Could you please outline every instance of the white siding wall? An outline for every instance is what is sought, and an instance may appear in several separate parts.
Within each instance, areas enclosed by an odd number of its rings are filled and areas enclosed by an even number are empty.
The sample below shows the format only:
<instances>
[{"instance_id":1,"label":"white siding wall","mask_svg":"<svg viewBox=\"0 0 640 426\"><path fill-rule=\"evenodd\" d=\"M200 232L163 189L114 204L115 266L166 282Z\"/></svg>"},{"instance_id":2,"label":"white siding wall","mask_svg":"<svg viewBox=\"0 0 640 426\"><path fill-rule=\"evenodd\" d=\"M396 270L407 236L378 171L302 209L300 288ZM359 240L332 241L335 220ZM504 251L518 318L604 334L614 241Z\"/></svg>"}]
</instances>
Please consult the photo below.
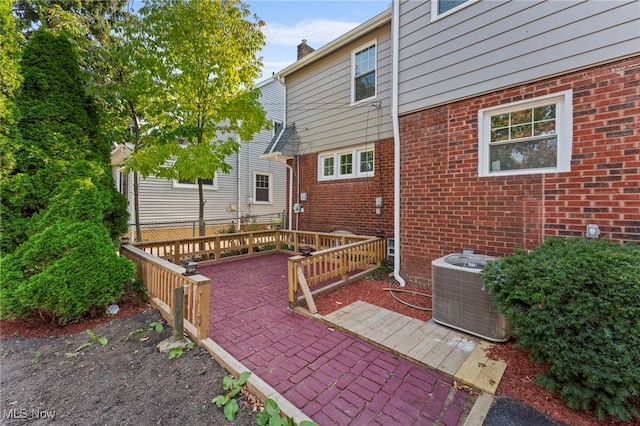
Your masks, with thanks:
<instances>
[{"instance_id":1,"label":"white siding wall","mask_svg":"<svg viewBox=\"0 0 640 426\"><path fill-rule=\"evenodd\" d=\"M402 1L400 7L399 80L399 109L402 114L550 76L640 53L640 7L638 0L576 1L493 1L481 0L431 23L431 1Z\"/></svg>"},{"instance_id":2,"label":"white siding wall","mask_svg":"<svg viewBox=\"0 0 640 426\"><path fill-rule=\"evenodd\" d=\"M287 94L287 124L295 123L301 141L298 150L299 155L318 152L371 142L393 136L390 117L391 103L391 70L392 56L390 30L390 23L383 27L322 58L291 74L286 76ZM377 98L351 106L351 57L352 51L377 38ZM375 101L380 101L381 109L371 106Z\"/></svg>"},{"instance_id":3,"label":"white siding wall","mask_svg":"<svg viewBox=\"0 0 640 426\"><path fill-rule=\"evenodd\" d=\"M240 152L229 157L227 161L233 168L229 174L219 173L217 180L217 190L204 190L205 206L205 219L236 219L245 214L258 215L282 212L285 207L285 181L286 167L281 163L258 158L267 147L272 137L272 130L264 130L254 136L254 140L250 142L241 142ZM140 181L140 223L192 220L198 220L198 193L196 185L192 188L174 187L172 181L151 177ZM258 85L262 93L261 100L268 120L284 120L284 87L278 82L271 80ZM253 195L254 171L272 174L273 202L269 204L247 204L247 198ZM128 203L133 204L132 193ZM231 210L231 205L236 206L236 211ZM133 185L132 175L128 184ZM132 214L130 222L135 222Z\"/></svg>"},{"instance_id":4,"label":"white siding wall","mask_svg":"<svg viewBox=\"0 0 640 426\"><path fill-rule=\"evenodd\" d=\"M281 212L285 209L286 189L286 168L283 163L270 160L260 159L260 155L266 150L273 136L273 129L256 134L252 142L241 143L240 160L240 202L237 209L240 214L260 215ZM267 114L267 119L271 121L275 120L284 121L284 85L270 78L259 85L262 93L261 102ZM251 205L247 205L247 197L254 197L254 172L272 175L272 203L268 204L255 203Z\"/></svg>"}]
</instances>

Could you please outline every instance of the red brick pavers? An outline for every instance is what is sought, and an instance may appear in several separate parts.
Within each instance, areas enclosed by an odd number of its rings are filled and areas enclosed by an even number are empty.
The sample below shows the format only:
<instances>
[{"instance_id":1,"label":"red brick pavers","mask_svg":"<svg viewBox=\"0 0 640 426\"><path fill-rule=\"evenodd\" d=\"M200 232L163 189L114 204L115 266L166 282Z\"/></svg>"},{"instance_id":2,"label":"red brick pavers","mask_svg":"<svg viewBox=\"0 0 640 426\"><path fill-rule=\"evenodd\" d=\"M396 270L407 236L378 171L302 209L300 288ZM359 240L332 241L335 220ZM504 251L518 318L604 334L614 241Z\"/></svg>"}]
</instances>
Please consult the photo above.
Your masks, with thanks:
<instances>
[{"instance_id":1,"label":"red brick pavers","mask_svg":"<svg viewBox=\"0 0 640 426\"><path fill-rule=\"evenodd\" d=\"M352 335L337 330L333 331L323 323L288 310L287 289L287 255L279 253L214 265L200 267L198 273L211 278L212 287L210 321L210 337L237 359L320 425L429 425L433 424L458 425L470 397L465 391L453 389L452 379L395 356Z\"/></svg>"}]
</instances>

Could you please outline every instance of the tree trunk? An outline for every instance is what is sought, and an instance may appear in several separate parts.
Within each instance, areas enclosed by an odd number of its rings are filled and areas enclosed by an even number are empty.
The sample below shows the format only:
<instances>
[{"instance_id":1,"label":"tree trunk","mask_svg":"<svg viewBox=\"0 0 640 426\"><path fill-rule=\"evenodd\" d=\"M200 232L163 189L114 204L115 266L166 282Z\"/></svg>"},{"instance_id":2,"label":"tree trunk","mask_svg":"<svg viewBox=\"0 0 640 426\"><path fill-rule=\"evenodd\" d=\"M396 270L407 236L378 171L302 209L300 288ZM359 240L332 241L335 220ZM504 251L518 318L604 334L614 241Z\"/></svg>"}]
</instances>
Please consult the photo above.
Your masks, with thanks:
<instances>
[{"instance_id":1,"label":"tree trunk","mask_svg":"<svg viewBox=\"0 0 640 426\"><path fill-rule=\"evenodd\" d=\"M206 236L206 230L204 218L204 207L205 203L203 195L203 186L202 179L198 179L199 204L199 236Z\"/></svg>"},{"instance_id":2,"label":"tree trunk","mask_svg":"<svg viewBox=\"0 0 640 426\"><path fill-rule=\"evenodd\" d=\"M136 236L135 240L139 242L142 241L141 229L140 225L139 204L139 173L134 171L134 218L135 222Z\"/></svg>"}]
</instances>

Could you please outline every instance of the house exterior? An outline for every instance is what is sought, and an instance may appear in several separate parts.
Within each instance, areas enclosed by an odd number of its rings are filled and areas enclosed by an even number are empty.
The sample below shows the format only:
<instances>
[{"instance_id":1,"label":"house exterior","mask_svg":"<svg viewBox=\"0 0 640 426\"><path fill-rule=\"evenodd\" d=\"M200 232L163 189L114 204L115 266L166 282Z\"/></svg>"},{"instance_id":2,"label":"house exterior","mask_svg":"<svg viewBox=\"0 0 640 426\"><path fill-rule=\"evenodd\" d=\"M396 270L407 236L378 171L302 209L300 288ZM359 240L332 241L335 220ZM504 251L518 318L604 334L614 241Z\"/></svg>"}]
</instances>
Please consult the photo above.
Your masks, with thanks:
<instances>
[{"instance_id":1,"label":"house exterior","mask_svg":"<svg viewBox=\"0 0 640 426\"><path fill-rule=\"evenodd\" d=\"M297 215L301 230L332 231L338 229L367 234L380 233L394 238L397 280L430 287L432 259L465 250L493 256L510 255L515 248L534 249L546 236L601 237L618 241L640 241L640 9L637 1L500 2L476 0L394 0L390 9L277 73L286 83L287 126L295 125L298 134L289 147L291 168L297 171L293 193L304 210ZM375 45L375 95L362 102L354 101L359 54ZM341 175L341 168L370 145L374 147L374 172L371 176ZM376 215L375 200L382 197L381 215Z\"/></svg>"},{"instance_id":2,"label":"house exterior","mask_svg":"<svg viewBox=\"0 0 640 426\"><path fill-rule=\"evenodd\" d=\"M513 2L432 0L423 2L399 1L395 6L397 22L398 112L400 158L399 213L402 274L405 280L428 286L431 282L431 261L447 254L467 250L494 256L509 255L516 248L533 249L547 236L587 237L587 225L597 225L601 237L619 241L640 241L640 27L640 8L637 1L611 1Z\"/></svg>"},{"instance_id":3,"label":"house exterior","mask_svg":"<svg viewBox=\"0 0 640 426\"><path fill-rule=\"evenodd\" d=\"M283 164L259 158L273 137L274 132L282 126L284 118L284 87L280 82L271 79L258 84L261 94L261 102L266 113L266 117L274 123L274 129L260 131L251 142L240 142L240 151L228 158L227 162L232 165L232 170L229 174L217 173L214 178L204 182L205 212L208 233L229 228L231 224L272 223L281 219L285 208L285 181L286 169ZM143 239L197 235L198 201L197 184L153 177L139 180L140 224L150 224L142 228ZM133 173L124 174L120 165L129 156L130 150L126 145L118 145L112 152L112 162L115 181L121 193L125 194L129 204L130 222L134 223ZM168 230L169 234L147 231L152 228ZM135 226L130 226L131 232L135 232Z\"/></svg>"},{"instance_id":4,"label":"house exterior","mask_svg":"<svg viewBox=\"0 0 640 426\"><path fill-rule=\"evenodd\" d=\"M264 158L287 160L293 173L293 209L293 229L327 232L341 231L367 235L388 235L392 230L393 168L393 145L391 119L391 10L389 9L359 27L321 48L310 53L304 40L298 50L307 54L275 76L286 84L286 126L283 130L284 137L277 135L265 153Z\"/></svg>"}]
</instances>

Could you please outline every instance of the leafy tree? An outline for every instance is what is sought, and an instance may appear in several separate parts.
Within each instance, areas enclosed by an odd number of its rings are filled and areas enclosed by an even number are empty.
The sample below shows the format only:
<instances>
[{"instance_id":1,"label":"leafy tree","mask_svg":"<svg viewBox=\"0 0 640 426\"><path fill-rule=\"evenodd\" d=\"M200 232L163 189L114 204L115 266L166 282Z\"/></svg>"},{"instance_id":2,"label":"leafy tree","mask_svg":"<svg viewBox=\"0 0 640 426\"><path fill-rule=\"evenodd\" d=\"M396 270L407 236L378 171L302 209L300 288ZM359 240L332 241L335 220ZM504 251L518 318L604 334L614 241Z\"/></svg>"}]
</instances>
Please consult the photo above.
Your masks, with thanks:
<instances>
[{"instance_id":1,"label":"leafy tree","mask_svg":"<svg viewBox=\"0 0 640 426\"><path fill-rule=\"evenodd\" d=\"M134 153L130 165L145 177L152 174L164 178L189 180L198 184L200 234L204 235L204 204L202 179L211 179L217 171L228 173L231 169L225 158L239 150L238 135L241 140L249 141L255 133L268 126L263 109L259 102L259 92L252 83L259 75L261 64L255 53L264 45L264 36L260 29L264 23L254 16L251 21L248 7L237 0L178 0L173 2L147 2L141 10L140 41L145 50L153 55L147 65L154 72L153 101L147 119L154 127L154 142Z\"/></svg>"},{"instance_id":2,"label":"leafy tree","mask_svg":"<svg viewBox=\"0 0 640 426\"><path fill-rule=\"evenodd\" d=\"M137 35L139 24L137 16L131 14L124 21L120 31L119 38L120 42L109 45L104 52L110 64L110 72L101 75L94 87L94 92L104 106L106 119L110 120L107 130L112 141L128 142L133 147L133 151L137 151L147 143L151 142L147 136L149 132L149 125L144 118L149 105L152 101L150 89L154 86L153 71L149 65L149 54L140 43ZM134 220L136 228L136 238L141 239L141 233L139 215L139 173L135 172L133 178L134 204ZM128 167L127 172L132 170Z\"/></svg>"},{"instance_id":3,"label":"leafy tree","mask_svg":"<svg viewBox=\"0 0 640 426\"><path fill-rule=\"evenodd\" d=\"M109 145L98 140L98 120L93 104L86 95L80 78L76 52L64 34L56 35L40 29L31 38L25 47L21 64L24 77L24 82L15 100L21 114L17 126L21 135L21 142L15 149L16 166L9 172L3 189L2 206L3 223L2 248L3 252L10 252L29 237L32 217L46 208L59 183L64 180L77 161L88 160L106 172L96 175L96 185L110 197L111 203L103 204L105 223L114 237L126 229L126 205L114 188L112 174L105 171L109 169Z\"/></svg>"},{"instance_id":4,"label":"leafy tree","mask_svg":"<svg viewBox=\"0 0 640 426\"><path fill-rule=\"evenodd\" d=\"M13 101L13 97L21 82L22 78L18 68L20 35L17 30L16 23L11 11L11 0L0 0L0 46L0 165L0 179L6 177L14 165L13 151L10 141L11 137L16 138L14 124L17 117L17 111Z\"/></svg>"}]
</instances>

